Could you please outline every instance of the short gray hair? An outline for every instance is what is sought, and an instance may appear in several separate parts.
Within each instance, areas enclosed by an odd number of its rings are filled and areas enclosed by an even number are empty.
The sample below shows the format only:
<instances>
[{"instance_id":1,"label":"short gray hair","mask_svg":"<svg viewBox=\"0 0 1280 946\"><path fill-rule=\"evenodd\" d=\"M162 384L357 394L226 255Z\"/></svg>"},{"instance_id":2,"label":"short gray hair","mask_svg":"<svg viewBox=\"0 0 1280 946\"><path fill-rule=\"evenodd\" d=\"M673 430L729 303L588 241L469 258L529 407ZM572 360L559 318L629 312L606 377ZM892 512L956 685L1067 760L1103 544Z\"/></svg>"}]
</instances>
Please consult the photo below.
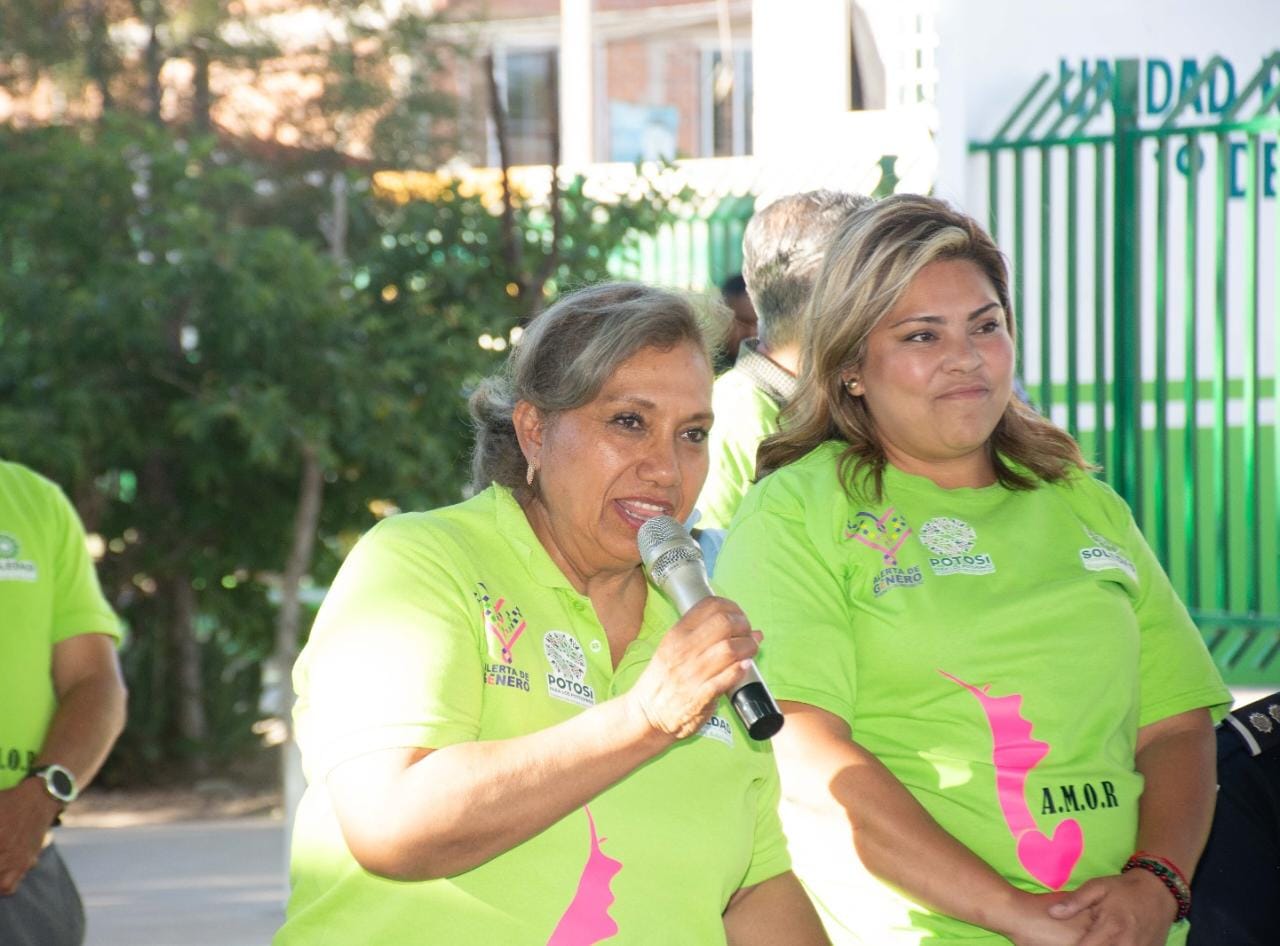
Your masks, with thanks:
<instances>
[{"instance_id":1,"label":"short gray hair","mask_svg":"<svg viewBox=\"0 0 1280 946\"><path fill-rule=\"evenodd\" d=\"M800 341L802 334L802 318L826 250L849 216L873 202L866 196L828 190L816 190L782 197L757 212L748 223L743 236L743 276L758 318L759 336L766 345L774 348Z\"/></svg>"},{"instance_id":2,"label":"short gray hair","mask_svg":"<svg viewBox=\"0 0 1280 946\"><path fill-rule=\"evenodd\" d=\"M635 283L606 283L572 292L534 318L513 348L502 372L481 382L468 402L476 435L472 459L472 487L478 491L496 483L515 489L524 487L527 462L519 445L512 418L517 402L526 401L548 416L590 403L621 364L644 348L668 350L685 341L695 342L709 362L717 333L723 331L723 319L692 296Z\"/></svg>"}]
</instances>

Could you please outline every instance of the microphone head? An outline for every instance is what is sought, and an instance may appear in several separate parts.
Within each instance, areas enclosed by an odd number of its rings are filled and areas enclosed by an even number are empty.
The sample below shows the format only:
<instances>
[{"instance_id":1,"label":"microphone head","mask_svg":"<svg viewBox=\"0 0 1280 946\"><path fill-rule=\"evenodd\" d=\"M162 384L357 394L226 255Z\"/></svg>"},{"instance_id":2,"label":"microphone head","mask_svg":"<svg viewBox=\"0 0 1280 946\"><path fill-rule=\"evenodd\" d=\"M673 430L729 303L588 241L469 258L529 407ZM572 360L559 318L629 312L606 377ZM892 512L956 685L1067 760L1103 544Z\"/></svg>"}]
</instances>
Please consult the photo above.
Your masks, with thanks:
<instances>
[{"instance_id":1,"label":"microphone head","mask_svg":"<svg viewBox=\"0 0 1280 946\"><path fill-rule=\"evenodd\" d=\"M661 588L665 586L667 578L674 569L687 564L694 563L700 568L704 568L705 564L700 550L697 545L690 540L690 545L672 544L665 548L649 566L649 574L652 581Z\"/></svg>"},{"instance_id":2,"label":"microphone head","mask_svg":"<svg viewBox=\"0 0 1280 946\"><path fill-rule=\"evenodd\" d=\"M638 547L641 558L646 568L651 570L657 559L667 546L674 542L683 545L692 545L696 551L697 546L678 520L670 516L660 515L647 520L640 528L638 534Z\"/></svg>"},{"instance_id":3,"label":"microphone head","mask_svg":"<svg viewBox=\"0 0 1280 946\"><path fill-rule=\"evenodd\" d=\"M704 560L700 547L677 520L668 516L659 516L647 521L639 530L638 544L643 564L651 581L674 603L682 615L704 598L714 593L708 583Z\"/></svg>"}]
</instances>

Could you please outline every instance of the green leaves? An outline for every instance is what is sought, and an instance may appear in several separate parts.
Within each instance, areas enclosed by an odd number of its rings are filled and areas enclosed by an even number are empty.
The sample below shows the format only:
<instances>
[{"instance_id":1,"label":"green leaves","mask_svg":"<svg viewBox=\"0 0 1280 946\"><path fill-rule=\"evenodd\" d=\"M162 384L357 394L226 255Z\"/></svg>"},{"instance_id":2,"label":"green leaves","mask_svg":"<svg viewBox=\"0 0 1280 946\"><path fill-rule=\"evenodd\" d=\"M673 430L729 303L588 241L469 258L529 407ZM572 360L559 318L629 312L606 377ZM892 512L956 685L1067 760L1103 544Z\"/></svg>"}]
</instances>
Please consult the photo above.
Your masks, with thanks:
<instances>
[{"instance_id":1,"label":"green leaves","mask_svg":"<svg viewBox=\"0 0 1280 946\"><path fill-rule=\"evenodd\" d=\"M395 202L354 173L345 180L346 258L336 261L325 239L335 210L331 175L313 167L269 165L208 139L188 139L140 121L116 117L92 128L0 129L0 456L28 463L62 483L109 549L99 566L105 589L133 630L126 661L136 709L114 765L123 772L152 758L233 747L256 717L260 663L273 651L272 626L294 528L304 457L314 454L325 475L310 582L325 585L355 538L389 510L425 508L459 500L467 480L471 434L464 398L477 381L501 366L519 325L556 290L534 300L520 290L553 258L549 288L606 279L608 257L640 228L654 229L668 213L656 182L644 181L614 204L586 197L580 181L566 182L559 247L545 208L515 206L514 235L522 244L517 265L506 252L502 223L482 197L453 181L429 198ZM198 642L215 744L198 747L173 724L180 638ZM193 594L196 614L185 619L180 592Z\"/></svg>"}]
</instances>

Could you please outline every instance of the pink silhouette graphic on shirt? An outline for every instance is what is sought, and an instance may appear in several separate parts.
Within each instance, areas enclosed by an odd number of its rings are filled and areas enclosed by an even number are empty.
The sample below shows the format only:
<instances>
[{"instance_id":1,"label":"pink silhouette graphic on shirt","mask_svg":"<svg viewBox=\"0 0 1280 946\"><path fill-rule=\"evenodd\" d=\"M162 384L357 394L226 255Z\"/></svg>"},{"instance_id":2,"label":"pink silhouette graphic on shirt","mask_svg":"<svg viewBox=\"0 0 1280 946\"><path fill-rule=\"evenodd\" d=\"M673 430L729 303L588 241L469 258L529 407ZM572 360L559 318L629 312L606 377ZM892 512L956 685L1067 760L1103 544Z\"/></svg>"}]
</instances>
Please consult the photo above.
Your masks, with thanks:
<instances>
[{"instance_id":1,"label":"pink silhouette graphic on shirt","mask_svg":"<svg viewBox=\"0 0 1280 946\"><path fill-rule=\"evenodd\" d=\"M609 857L602 852L601 845L607 839L597 837L594 821L588 808L584 806L590 830L590 853L581 875L575 895L556 927L546 946L591 946L618 933L618 925L607 913L615 898L610 886L613 877L622 870L622 863Z\"/></svg>"},{"instance_id":2,"label":"pink silhouette graphic on shirt","mask_svg":"<svg viewBox=\"0 0 1280 946\"><path fill-rule=\"evenodd\" d=\"M1016 840L1018 860L1031 875L1050 889L1062 889L1083 852L1083 834L1079 821L1066 819L1058 823L1050 837L1038 829L1026 800L1025 788L1028 775L1049 752L1049 744L1033 738L1031 722L1021 715L1022 694L992 698L989 685L980 689L940 669L942 675L966 689L978 699L991 729L998 801L1009 829Z\"/></svg>"}]
</instances>

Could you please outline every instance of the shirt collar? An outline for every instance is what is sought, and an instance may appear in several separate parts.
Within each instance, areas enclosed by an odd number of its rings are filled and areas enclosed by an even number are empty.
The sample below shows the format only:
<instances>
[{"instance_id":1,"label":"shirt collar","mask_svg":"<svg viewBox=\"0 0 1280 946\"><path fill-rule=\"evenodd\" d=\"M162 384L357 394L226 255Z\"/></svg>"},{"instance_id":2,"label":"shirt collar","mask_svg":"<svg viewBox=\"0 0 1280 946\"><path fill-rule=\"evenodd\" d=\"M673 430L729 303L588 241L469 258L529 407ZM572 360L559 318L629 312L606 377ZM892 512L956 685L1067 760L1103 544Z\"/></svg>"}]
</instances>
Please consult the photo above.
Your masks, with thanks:
<instances>
[{"instance_id":1,"label":"shirt collar","mask_svg":"<svg viewBox=\"0 0 1280 946\"><path fill-rule=\"evenodd\" d=\"M738 356L733 369L745 375L762 391L781 406L791 399L797 388L796 378L772 360L758 350L760 342L759 338L745 339L740 346Z\"/></svg>"},{"instance_id":2,"label":"shirt collar","mask_svg":"<svg viewBox=\"0 0 1280 946\"><path fill-rule=\"evenodd\" d=\"M552 559L535 533L524 511L509 488L495 483L491 486L495 499L495 524L498 534L506 541L526 567L530 576L541 585L548 587L564 587L576 593L568 579Z\"/></svg>"},{"instance_id":3,"label":"shirt collar","mask_svg":"<svg viewBox=\"0 0 1280 946\"><path fill-rule=\"evenodd\" d=\"M588 600L573 587L569 580L551 558L533 530L523 509L508 487L493 483L495 506L495 528L525 566L531 578L544 587L565 589L575 596ZM641 628L634 646L643 641L636 653L651 655L656 643L651 639L661 636L678 617L675 609L653 585L649 583L647 592Z\"/></svg>"}]
</instances>

